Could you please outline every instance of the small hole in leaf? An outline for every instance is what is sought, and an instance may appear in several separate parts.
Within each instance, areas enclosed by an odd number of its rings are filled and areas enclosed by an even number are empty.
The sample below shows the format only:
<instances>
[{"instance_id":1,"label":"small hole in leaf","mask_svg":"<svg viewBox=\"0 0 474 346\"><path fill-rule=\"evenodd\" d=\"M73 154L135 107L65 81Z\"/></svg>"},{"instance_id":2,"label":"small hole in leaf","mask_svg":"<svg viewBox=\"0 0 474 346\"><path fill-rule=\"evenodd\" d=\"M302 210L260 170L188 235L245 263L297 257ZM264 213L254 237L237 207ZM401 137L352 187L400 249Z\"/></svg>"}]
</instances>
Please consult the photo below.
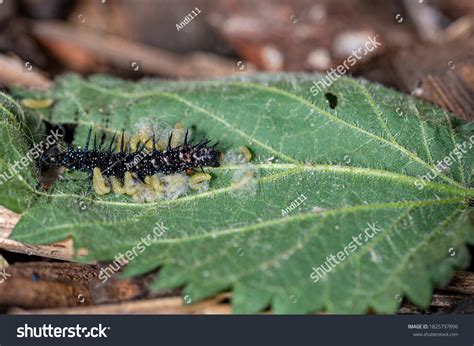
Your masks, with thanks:
<instances>
[{"instance_id":1,"label":"small hole in leaf","mask_svg":"<svg viewBox=\"0 0 474 346\"><path fill-rule=\"evenodd\" d=\"M328 102L331 109L335 109L337 105L337 96L331 93L325 93L325 96Z\"/></svg>"}]
</instances>

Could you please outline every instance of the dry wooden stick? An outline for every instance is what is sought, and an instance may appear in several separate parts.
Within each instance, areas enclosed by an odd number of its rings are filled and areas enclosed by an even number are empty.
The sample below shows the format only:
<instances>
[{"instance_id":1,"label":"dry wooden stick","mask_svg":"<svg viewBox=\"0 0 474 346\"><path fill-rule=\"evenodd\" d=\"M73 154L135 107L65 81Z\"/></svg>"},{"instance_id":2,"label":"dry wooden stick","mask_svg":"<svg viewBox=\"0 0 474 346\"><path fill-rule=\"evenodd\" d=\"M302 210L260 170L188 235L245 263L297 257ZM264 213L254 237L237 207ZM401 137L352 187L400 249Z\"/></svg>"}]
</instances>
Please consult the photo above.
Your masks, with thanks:
<instances>
[{"instance_id":1,"label":"dry wooden stick","mask_svg":"<svg viewBox=\"0 0 474 346\"><path fill-rule=\"evenodd\" d=\"M89 288L89 282L97 277L97 269L93 266L68 263L59 263L30 262L26 263L17 263L6 268L4 272L5 276L3 282L0 286L0 304L4 306L17 306L29 308L58 307L79 305L92 302L91 292Z\"/></svg>"},{"instance_id":2,"label":"dry wooden stick","mask_svg":"<svg viewBox=\"0 0 474 346\"><path fill-rule=\"evenodd\" d=\"M47 77L29 62L22 62L19 58L0 54L0 83L8 87L16 86L37 89L46 89L52 86L52 82Z\"/></svg>"},{"instance_id":3,"label":"dry wooden stick","mask_svg":"<svg viewBox=\"0 0 474 346\"><path fill-rule=\"evenodd\" d=\"M102 303L115 303L147 296L151 275L147 275L136 278L130 278L122 279L116 276L104 283L99 279L101 266L84 264L52 262L18 262L3 269L3 281L0 286L0 305L16 308L20 307L24 309L39 309L62 308L76 306L96 305ZM166 290L152 294L156 297L162 297L179 294L179 292Z\"/></svg>"},{"instance_id":4,"label":"dry wooden stick","mask_svg":"<svg viewBox=\"0 0 474 346\"><path fill-rule=\"evenodd\" d=\"M175 54L167 51L124 39L114 35L99 32L84 27L52 21L37 21L31 23L33 34L44 44L49 47L60 46L64 49L65 45L76 51L80 50L100 61L104 61L123 68L139 70L144 73L155 74L170 77L189 78L212 77L233 74L236 65L232 61L213 54L203 53L195 53L184 55Z\"/></svg>"},{"instance_id":5,"label":"dry wooden stick","mask_svg":"<svg viewBox=\"0 0 474 346\"><path fill-rule=\"evenodd\" d=\"M128 302L117 304L69 308L49 309L34 310L12 309L8 312L16 314L20 313L41 314L231 314L231 307L229 303L221 303L230 297L230 294L225 293L209 299L195 304L186 305L181 297L170 297L157 299Z\"/></svg>"},{"instance_id":6,"label":"dry wooden stick","mask_svg":"<svg viewBox=\"0 0 474 346\"><path fill-rule=\"evenodd\" d=\"M0 248L13 252L50 258L72 261L74 251L73 246L73 242L71 238L56 243L45 245L30 245L8 239L14 227L21 217L17 214L1 206L0 207Z\"/></svg>"}]
</instances>

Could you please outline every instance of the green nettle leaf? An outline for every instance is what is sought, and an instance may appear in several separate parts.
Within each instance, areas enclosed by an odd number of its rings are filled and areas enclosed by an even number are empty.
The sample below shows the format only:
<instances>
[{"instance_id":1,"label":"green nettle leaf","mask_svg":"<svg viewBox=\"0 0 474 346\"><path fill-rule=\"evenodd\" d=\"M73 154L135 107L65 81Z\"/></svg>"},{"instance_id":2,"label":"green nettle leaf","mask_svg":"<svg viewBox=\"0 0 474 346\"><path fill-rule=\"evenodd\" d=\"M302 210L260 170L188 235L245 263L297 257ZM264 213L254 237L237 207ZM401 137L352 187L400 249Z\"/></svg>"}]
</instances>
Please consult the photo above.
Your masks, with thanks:
<instances>
[{"instance_id":1,"label":"green nettle leaf","mask_svg":"<svg viewBox=\"0 0 474 346\"><path fill-rule=\"evenodd\" d=\"M191 193L173 200L162 200L152 203L137 203L127 196L85 194L89 186L86 173L66 173L47 193L36 190L35 167L31 165L1 187L0 203L23 214L11 237L26 243L50 243L72 236L76 250L86 248L88 255L81 259L108 261L135 248L136 256L127 264L124 275L139 275L161 267L153 286L157 289L183 287L188 302L194 302L225 290L232 290L234 312L253 313L270 307L275 313L306 313L324 310L331 313L395 312L403 296L421 306L429 305L433 287L447 283L455 269L467 266L470 258L465 244L474 241L474 229L469 217L469 200L474 197L472 185L474 127L454 120L440 108L375 84L342 77L323 92L313 95L309 92L316 75L268 75L201 82L144 81L131 83L98 75L86 80L72 74L58 80L54 90L41 94L23 90L14 91L15 98L50 98L54 100L52 107L25 110L24 121L41 118L51 123L71 123L77 125L74 144L83 145L88 127L108 135L123 129L129 132L144 118L151 118L172 126L179 121L185 128L194 128L194 138L204 137L218 142L223 153L246 145L253 153L252 164L258 178L253 189L237 192L241 187L232 178L242 170L242 165L230 164L204 169L213 176L209 191ZM19 133L22 111L10 103L2 107L0 158L2 172L28 151L28 135ZM137 244L160 227L160 237L137 252Z\"/></svg>"}]
</instances>

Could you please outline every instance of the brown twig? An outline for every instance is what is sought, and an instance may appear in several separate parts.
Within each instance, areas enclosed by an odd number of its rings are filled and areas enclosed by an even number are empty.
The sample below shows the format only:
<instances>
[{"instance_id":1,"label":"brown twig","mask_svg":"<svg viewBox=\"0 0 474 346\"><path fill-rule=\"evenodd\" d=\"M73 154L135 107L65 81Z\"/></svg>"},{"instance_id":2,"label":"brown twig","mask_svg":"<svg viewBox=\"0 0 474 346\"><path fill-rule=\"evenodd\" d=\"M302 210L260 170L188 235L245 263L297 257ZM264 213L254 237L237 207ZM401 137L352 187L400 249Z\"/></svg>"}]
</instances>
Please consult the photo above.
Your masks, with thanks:
<instances>
[{"instance_id":1,"label":"brown twig","mask_svg":"<svg viewBox=\"0 0 474 346\"><path fill-rule=\"evenodd\" d=\"M231 314L231 307L229 303L221 303L230 297L229 293L225 293L204 301L194 304L186 305L181 297L171 297L149 300L145 300L115 304L70 308L48 309L29 311L18 309L13 309L9 312L15 314L22 313L45 314Z\"/></svg>"},{"instance_id":2,"label":"brown twig","mask_svg":"<svg viewBox=\"0 0 474 346\"><path fill-rule=\"evenodd\" d=\"M134 278L121 279L118 273L104 282L101 277L101 266L84 264L48 262L29 262L25 263L19 262L11 265L3 269L2 279L0 283L0 304L9 307L20 307L26 309L51 308L60 308L122 302L141 297L149 297L151 294L148 289L152 274ZM151 295L156 298L180 294L175 291L164 290Z\"/></svg>"},{"instance_id":3,"label":"brown twig","mask_svg":"<svg viewBox=\"0 0 474 346\"><path fill-rule=\"evenodd\" d=\"M28 62L23 63L19 58L2 55L0 53L0 83L8 87L16 86L37 89L46 89L52 86L52 81L45 77L43 73L39 72L38 69Z\"/></svg>"},{"instance_id":4,"label":"brown twig","mask_svg":"<svg viewBox=\"0 0 474 346\"><path fill-rule=\"evenodd\" d=\"M50 258L72 261L74 251L72 237L63 241L46 245L32 245L26 244L9 239L9 238L14 227L21 217L17 214L1 206L0 207L0 248L13 252Z\"/></svg>"},{"instance_id":5,"label":"brown twig","mask_svg":"<svg viewBox=\"0 0 474 346\"><path fill-rule=\"evenodd\" d=\"M143 73L155 74L169 77L188 78L213 77L232 74L236 65L231 61L213 54L201 53L195 53L184 55L180 55L139 43L130 41L110 34L102 33L84 27L52 21L48 22L31 22L33 34L44 44L49 47L61 46L64 53L66 47L71 47L75 52L80 51L102 62L106 62L125 69L138 69Z\"/></svg>"},{"instance_id":6,"label":"brown twig","mask_svg":"<svg viewBox=\"0 0 474 346\"><path fill-rule=\"evenodd\" d=\"M93 266L68 263L55 263L34 262L30 263L17 263L6 268L3 282L0 286L0 304L6 306L17 306L29 308L59 307L68 306L73 306L92 302L91 293L89 287L89 281L94 279L97 275L97 269Z\"/></svg>"}]
</instances>

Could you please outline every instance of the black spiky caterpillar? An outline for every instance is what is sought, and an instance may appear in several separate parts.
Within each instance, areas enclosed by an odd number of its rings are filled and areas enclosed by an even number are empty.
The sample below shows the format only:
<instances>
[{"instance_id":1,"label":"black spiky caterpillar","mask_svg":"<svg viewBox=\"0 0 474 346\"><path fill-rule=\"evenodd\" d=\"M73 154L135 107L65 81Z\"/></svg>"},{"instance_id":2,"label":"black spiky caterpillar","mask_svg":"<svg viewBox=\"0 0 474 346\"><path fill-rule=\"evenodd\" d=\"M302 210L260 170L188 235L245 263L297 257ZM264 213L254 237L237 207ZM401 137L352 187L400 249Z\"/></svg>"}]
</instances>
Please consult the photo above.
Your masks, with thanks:
<instances>
[{"instance_id":1,"label":"black spiky caterpillar","mask_svg":"<svg viewBox=\"0 0 474 346\"><path fill-rule=\"evenodd\" d=\"M129 172L143 182L147 176L151 176L155 174L162 174L166 175L183 172L208 166L213 167L219 167L220 152L216 149L217 143L212 146L207 146L210 141L204 140L196 144L188 144L188 130L185 135L184 144L171 148L172 134L169 136L167 149L158 151L154 134L147 142L138 144L135 151L131 151L129 146L126 146L123 131L120 146L120 151L114 151L115 133L107 150L102 150L96 146L96 135L94 141L93 149L89 151L89 145L92 129L90 127L84 148L75 148L69 146L66 152L60 155L56 161L56 165L72 170L93 173L94 168L98 168L103 176L114 177L123 183L125 173ZM151 139L152 147L151 151L145 150L146 146Z\"/></svg>"}]
</instances>

